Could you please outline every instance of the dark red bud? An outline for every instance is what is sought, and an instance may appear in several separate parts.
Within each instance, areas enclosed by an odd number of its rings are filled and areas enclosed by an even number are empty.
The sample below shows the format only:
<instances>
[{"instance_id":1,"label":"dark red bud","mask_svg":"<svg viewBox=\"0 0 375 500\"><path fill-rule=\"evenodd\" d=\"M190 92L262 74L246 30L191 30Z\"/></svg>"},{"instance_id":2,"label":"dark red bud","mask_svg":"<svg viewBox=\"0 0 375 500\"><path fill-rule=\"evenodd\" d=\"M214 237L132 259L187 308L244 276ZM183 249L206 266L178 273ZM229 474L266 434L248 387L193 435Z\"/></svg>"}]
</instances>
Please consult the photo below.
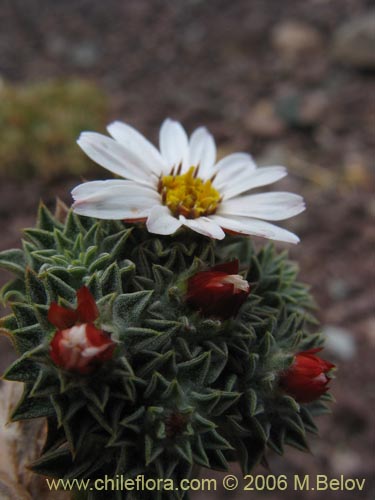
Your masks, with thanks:
<instances>
[{"instance_id":1,"label":"dark red bud","mask_svg":"<svg viewBox=\"0 0 375 500\"><path fill-rule=\"evenodd\" d=\"M187 285L187 290L186 301L191 307L200 311L204 316L215 317L223 320L236 316L240 308L247 298L250 292L250 287L247 281L242 278L238 273L239 264L237 260L230 262L218 265L206 271L202 271L189 278Z\"/></svg>"},{"instance_id":2,"label":"dark red bud","mask_svg":"<svg viewBox=\"0 0 375 500\"><path fill-rule=\"evenodd\" d=\"M98 329L92 324L82 324L63 330L57 331L51 343L51 349L50 354L53 361L57 366L66 370L82 374L90 373L104 362L112 358L113 353L115 346L114 342L102 330Z\"/></svg>"},{"instance_id":3,"label":"dark red bud","mask_svg":"<svg viewBox=\"0 0 375 500\"><path fill-rule=\"evenodd\" d=\"M84 374L89 373L102 363L112 358L115 344L103 330L97 328L93 323L99 316L99 312L94 298L88 288L84 286L77 291L77 305L76 309L72 309L61 306L54 302L50 306L48 313L48 319L54 326L58 328L50 344L50 354L51 358L56 365L66 370Z\"/></svg>"},{"instance_id":4,"label":"dark red bud","mask_svg":"<svg viewBox=\"0 0 375 500\"><path fill-rule=\"evenodd\" d=\"M326 392L327 392L330 379L327 375L335 366L335 365L314 355L323 349L315 348L297 354L291 367L280 376L280 386L287 393L296 399L299 403L305 403L310 402L318 398Z\"/></svg>"}]
</instances>

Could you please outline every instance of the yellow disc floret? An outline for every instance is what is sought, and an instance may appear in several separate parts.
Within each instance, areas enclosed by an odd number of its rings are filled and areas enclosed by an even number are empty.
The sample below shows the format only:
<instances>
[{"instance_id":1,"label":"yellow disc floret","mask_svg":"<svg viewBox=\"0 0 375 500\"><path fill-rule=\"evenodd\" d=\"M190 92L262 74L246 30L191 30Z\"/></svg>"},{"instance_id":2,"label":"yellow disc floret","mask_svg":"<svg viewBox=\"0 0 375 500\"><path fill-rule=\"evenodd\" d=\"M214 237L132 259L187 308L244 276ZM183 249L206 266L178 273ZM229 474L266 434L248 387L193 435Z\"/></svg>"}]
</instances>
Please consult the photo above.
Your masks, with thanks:
<instances>
[{"instance_id":1,"label":"yellow disc floret","mask_svg":"<svg viewBox=\"0 0 375 500\"><path fill-rule=\"evenodd\" d=\"M162 197L163 204L166 205L175 216L182 215L190 219L213 214L221 200L220 194L212 185L211 179L204 181L197 176L198 171L196 167L192 166L185 174L177 175L172 174L161 177L159 184L159 191Z\"/></svg>"}]
</instances>

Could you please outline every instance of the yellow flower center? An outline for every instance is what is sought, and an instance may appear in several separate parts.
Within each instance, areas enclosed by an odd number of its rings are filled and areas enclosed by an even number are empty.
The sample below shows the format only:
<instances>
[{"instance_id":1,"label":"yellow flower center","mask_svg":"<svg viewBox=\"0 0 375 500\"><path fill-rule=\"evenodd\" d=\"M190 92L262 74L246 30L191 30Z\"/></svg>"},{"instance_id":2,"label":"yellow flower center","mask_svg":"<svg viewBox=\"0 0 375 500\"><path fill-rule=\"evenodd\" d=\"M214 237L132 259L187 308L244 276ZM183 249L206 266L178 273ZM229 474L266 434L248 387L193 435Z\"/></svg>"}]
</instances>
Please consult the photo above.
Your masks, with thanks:
<instances>
[{"instance_id":1,"label":"yellow flower center","mask_svg":"<svg viewBox=\"0 0 375 500\"><path fill-rule=\"evenodd\" d=\"M221 200L220 194L212 185L212 179L204 181L197 176L198 169L193 166L184 174L180 174L174 175L173 169L170 175L162 176L159 182L158 190L162 197L163 204L166 205L175 216L183 215L187 218L192 219L213 214Z\"/></svg>"}]
</instances>

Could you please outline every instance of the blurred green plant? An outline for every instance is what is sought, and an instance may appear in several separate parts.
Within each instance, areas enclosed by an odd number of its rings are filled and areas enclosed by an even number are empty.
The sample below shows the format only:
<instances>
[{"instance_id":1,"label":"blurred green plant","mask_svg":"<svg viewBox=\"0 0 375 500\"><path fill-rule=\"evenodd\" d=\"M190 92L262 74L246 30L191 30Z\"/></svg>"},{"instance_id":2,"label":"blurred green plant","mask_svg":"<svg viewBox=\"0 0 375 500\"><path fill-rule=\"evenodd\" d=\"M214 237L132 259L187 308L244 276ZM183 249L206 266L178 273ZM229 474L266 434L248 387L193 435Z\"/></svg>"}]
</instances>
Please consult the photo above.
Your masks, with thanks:
<instances>
[{"instance_id":1,"label":"blurred green plant","mask_svg":"<svg viewBox=\"0 0 375 500\"><path fill-rule=\"evenodd\" d=\"M93 169L93 163L82 154L76 144L76 139L82 130L104 129L107 118L107 100L104 92L93 83L77 79L69 79L15 86L7 84L0 86L0 177L27 178L38 176L46 180L65 174L81 175L89 168Z\"/></svg>"}]
</instances>

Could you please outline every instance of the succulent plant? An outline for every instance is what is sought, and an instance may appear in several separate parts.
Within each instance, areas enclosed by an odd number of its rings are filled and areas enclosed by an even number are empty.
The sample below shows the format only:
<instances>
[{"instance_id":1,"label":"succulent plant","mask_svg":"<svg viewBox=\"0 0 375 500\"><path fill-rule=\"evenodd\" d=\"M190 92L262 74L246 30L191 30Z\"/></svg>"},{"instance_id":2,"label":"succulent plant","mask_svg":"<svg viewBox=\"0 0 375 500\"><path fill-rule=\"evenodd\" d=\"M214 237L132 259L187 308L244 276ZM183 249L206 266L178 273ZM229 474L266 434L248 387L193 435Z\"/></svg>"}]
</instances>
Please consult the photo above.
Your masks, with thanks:
<instances>
[{"instance_id":1,"label":"succulent plant","mask_svg":"<svg viewBox=\"0 0 375 500\"><path fill-rule=\"evenodd\" d=\"M5 379L24 383L24 393L12 416L13 421L44 417L48 420L48 434L42 454L32 465L33 471L50 477L67 478L134 477L141 474L148 478L170 478L177 482L196 474L196 466L227 471L229 462L238 461L246 474L257 464L265 460L268 448L282 455L285 443L307 451L306 434L317 430L312 417L326 411L327 393L309 403L299 403L279 381L293 367L296 353L321 346L322 342L313 313L314 305L307 287L297 281L297 267L270 244L257 251L248 238L229 236L219 241L182 229L173 237L150 234L143 225L92 219L69 212L62 223L41 204L35 228L25 230L22 248L0 252L0 266L13 272L16 278L2 288L2 299L11 305L12 313L1 320L1 327L11 338L19 356L4 374ZM109 356L100 358L92 369L80 372L56 361L53 338L72 327L81 335L89 324L115 345ZM220 316L222 290L218 292L218 308L199 306L199 294L190 299L199 273L214 273L238 259L240 279L248 281L248 289L231 315ZM96 312L88 317L76 315L84 299L77 299L77 292L83 289ZM147 498L148 492L107 491L108 498ZM152 491L149 498L183 498L183 491ZM71 323L53 323L53 309L69 316ZM89 491L83 499L107 498L104 492ZM210 300L215 303L216 292L211 290Z\"/></svg>"}]
</instances>

